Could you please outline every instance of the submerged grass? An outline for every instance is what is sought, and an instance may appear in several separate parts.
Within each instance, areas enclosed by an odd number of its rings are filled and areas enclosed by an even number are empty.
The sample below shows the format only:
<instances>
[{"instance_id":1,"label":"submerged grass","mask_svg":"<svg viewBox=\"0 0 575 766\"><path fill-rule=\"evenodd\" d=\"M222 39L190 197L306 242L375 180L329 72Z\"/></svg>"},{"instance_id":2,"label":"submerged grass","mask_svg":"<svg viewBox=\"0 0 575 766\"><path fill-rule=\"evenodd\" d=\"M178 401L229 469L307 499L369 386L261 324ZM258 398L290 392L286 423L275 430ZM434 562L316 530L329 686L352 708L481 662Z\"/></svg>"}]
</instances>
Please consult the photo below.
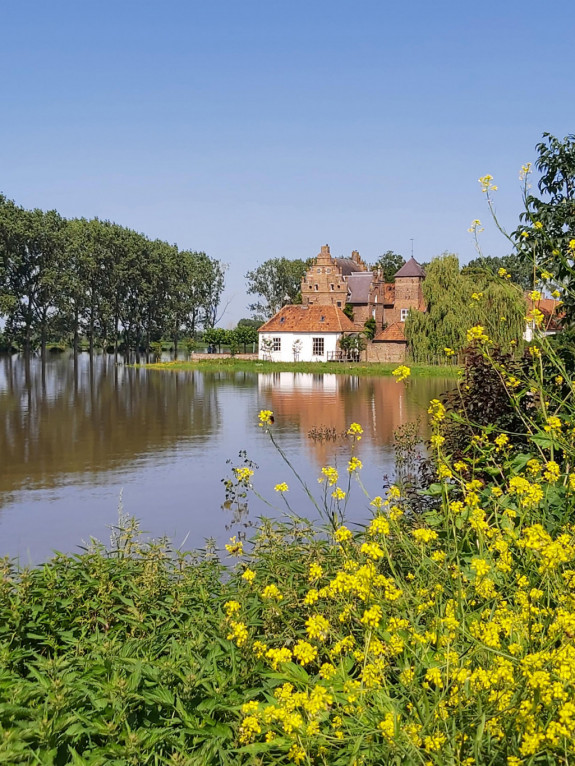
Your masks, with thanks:
<instances>
[{"instance_id":1,"label":"submerged grass","mask_svg":"<svg viewBox=\"0 0 575 766\"><path fill-rule=\"evenodd\" d=\"M224 370L244 372L264 373L285 372L321 374L341 374L371 377L376 376L391 376L398 364L319 362L274 362L254 360L245 360L237 357L229 358L224 359L161 362L142 365L149 369L176 371L201 370L207 372L215 372ZM412 377L457 377L460 369L457 365L410 365Z\"/></svg>"}]
</instances>

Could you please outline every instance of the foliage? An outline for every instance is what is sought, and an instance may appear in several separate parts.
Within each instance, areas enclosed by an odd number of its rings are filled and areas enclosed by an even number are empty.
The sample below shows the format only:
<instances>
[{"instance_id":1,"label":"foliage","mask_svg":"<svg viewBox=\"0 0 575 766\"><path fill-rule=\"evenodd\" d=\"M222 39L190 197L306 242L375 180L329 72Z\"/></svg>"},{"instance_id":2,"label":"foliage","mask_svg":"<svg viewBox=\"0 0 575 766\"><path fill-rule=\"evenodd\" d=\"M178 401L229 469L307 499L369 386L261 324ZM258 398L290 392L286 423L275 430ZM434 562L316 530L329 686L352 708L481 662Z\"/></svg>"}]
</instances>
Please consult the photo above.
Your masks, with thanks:
<instances>
[{"instance_id":1,"label":"foliage","mask_svg":"<svg viewBox=\"0 0 575 766\"><path fill-rule=\"evenodd\" d=\"M374 271L381 269L383 278L385 282L393 282L396 273L406 262L402 256L390 250L388 250L377 260L373 267Z\"/></svg>"},{"instance_id":2,"label":"foliage","mask_svg":"<svg viewBox=\"0 0 575 766\"><path fill-rule=\"evenodd\" d=\"M222 328L209 328L203 332L203 339L206 344L216 346L218 347L218 352L221 352L221 346L228 343L229 337L229 332Z\"/></svg>"},{"instance_id":3,"label":"foliage","mask_svg":"<svg viewBox=\"0 0 575 766\"><path fill-rule=\"evenodd\" d=\"M461 273L457 256L452 254L445 254L433 260L427 269L423 289L427 312L410 312L405 325L405 333L410 345L410 352L415 360L422 360L447 354L459 352L468 345L466 330L475 324L484 326L493 340L505 350L520 342L525 328L526 304L520 289L507 280L483 273L470 275Z\"/></svg>"},{"instance_id":4,"label":"foliage","mask_svg":"<svg viewBox=\"0 0 575 766\"><path fill-rule=\"evenodd\" d=\"M264 320L272 317L284 305L292 303L301 303L301 297L298 301L298 295L301 291L301 281L311 262L298 259L291 260L286 258L274 258L266 261L256 268L245 275L248 285L247 290L248 294L259 295L263 300L250 305L249 309L254 313L254 318Z\"/></svg>"},{"instance_id":5,"label":"foliage","mask_svg":"<svg viewBox=\"0 0 575 766\"><path fill-rule=\"evenodd\" d=\"M347 303L346 303L343 308L343 312L347 318L351 320L349 321L354 321L354 315L353 304Z\"/></svg>"},{"instance_id":6,"label":"foliage","mask_svg":"<svg viewBox=\"0 0 575 766\"><path fill-rule=\"evenodd\" d=\"M342 335L338 341L340 349L346 353L348 358L358 362L362 351L366 350L366 338L359 334L350 334L348 335Z\"/></svg>"},{"instance_id":7,"label":"foliage","mask_svg":"<svg viewBox=\"0 0 575 766\"><path fill-rule=\"evenodd\" d=\"M573 268L575 252L575 135L571 134L561 141L548 133L543 133L543 140L537 145L538 157L535 164L541 175L537 185L541 197L531 192L528 181L531 170L530 165L523 167L525 206L525 211L521 216L522 223L513 234L520 257L536 271L537 277L545 283L550 281L564 288L563 298L566 324L573 324L575 305ZM554 275L552 280L547 277L547 273Z\"/></svg>"},{"instance_id":8,"label":"foliage","mask_svg":"<svg viewBox=\"0 0 575 766\"><path fill-rule=\"evenodd\" d=\"M143 235L107 221L79 219L65 220L56 211L26 210L0 195L0 316L6 317L5 333L9 340L21 344L27 352L39 344L44 352L48 341L70 341L77 352L82 337L87 337L91 353L96 345L118 349L121 343L127 351L149 350L151 344L169 336L175 348L182 331L193 335L199 327L211 327L215 323L224 281L224 266L204 253L179 250L176 246L157 240L152 241Z\"/></svg>"},{"instance_id":9,"label":"foliage","mask_svg":"<svg viewBox=\"0 0 575 766\"><path fill-rule=\"evenodd\" d=\"M372 340L375 336L377 328L375 318L371 317L366 320L364 324L364 334L367 339Z\"/></svg>"},{"instance_id":10,"label":"foliage","mask_svg":"<svg viewBox=\"0 0 575 766\"><path fill-rule=\"evenodd\" d=\"M480 279L485 276L492 278L497 277L500 269L505 269L510 276L512 282L520 286L522 290L526 291L531 289L534 285L533 264L520 257L517 252L503 257L483 256L478 257L472 260L462 268L461 273L472 278L479 277Z\"/></svg>"}]
</instances>

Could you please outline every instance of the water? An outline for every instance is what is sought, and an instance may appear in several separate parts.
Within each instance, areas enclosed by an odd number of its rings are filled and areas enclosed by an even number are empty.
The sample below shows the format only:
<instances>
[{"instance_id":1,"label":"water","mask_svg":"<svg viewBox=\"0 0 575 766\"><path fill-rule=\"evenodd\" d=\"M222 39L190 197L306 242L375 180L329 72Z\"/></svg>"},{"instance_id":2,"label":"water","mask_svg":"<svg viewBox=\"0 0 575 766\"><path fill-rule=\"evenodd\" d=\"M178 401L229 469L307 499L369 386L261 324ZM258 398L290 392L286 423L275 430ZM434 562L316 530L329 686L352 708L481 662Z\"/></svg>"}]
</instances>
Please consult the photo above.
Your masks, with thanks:
<instances>
[{"instance_id":1,"label":"water","mask_svg":"<svg viewBox=\"0 0 575 766\"><path fill-rule=\"evenodd\" d=\"M362 424L365 433L356 450L364 465L362 477L372 496L381 492L384 474L394 472L393 432L400 424L424 418L428 401L452 385L452 381L437 378L415 379L406 385L387 378L282 373L266 374L222 372L217 373L152 371L113 364L113 357L99 356L91 365L88 355L79 355L77 366L69 356L57 356L42 366L38 359L0 357L0 554L18 558L23 565L46 560L54 550L75 552L93 536L107 542L121 503L125 513L139 517L143 528L154 537L165 535L188 548L202 546L207 538L216 538L220 546L232 533L241 532L260 515L280 515L285 506L273 485L286 480L291 508L304 516L315 514L297 481L257 423L261 408L275 411L274 437L315 494L321 491L317 481L322 465L337 464L344 476L351 443L347 439L327 440L310 439L308 433L326 426L342 434L352 421ZM237 454L243 449L259 467L253 480L258 490L273 503L271 508L253 497L247 518L238 524L223 506L225 493L221 479L230 473L231 466L242 464ZM359 522L369 517L369 501L354 484L348 508L349 517Z\"/></svg>"}]
</instances>

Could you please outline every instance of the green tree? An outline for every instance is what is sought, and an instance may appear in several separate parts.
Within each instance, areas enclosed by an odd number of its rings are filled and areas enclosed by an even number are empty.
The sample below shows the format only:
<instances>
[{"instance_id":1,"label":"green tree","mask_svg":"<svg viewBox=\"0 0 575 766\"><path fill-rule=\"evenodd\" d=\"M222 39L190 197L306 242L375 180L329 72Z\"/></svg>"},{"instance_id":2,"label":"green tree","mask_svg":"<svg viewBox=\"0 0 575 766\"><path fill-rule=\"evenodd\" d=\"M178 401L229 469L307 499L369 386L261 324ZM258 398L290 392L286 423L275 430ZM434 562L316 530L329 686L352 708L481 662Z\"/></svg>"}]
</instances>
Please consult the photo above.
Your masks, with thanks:
<instances>
[{"instance_id":1,"label":"green tree","mask_svg":"<svg viewBox=\"0 0 575 766\"><path fill-rule=\"evenodd\" d=\"M432 260L426 272L426 278L423 284L423 292L426 305L426 313L410 311L405 324L405 331L413 358L417 361L431 360L445 355L445 347L457 353L468 345L466 331L474 325L482 325L491 339L503 349L508 349L512 343L517 343L521 340L525 327L526 303L521 289L515 285L485 273L469 275L461 273L457 256L453 254L445 254Z\"/></svg>"},{"instance_id":2,"label":"green tree","mask_svg":"<svg viewBox=\"0 0 575 766\"><path fill-rule=\"evenodd\" d=\"M575 322L575 279L573 266L575 258L575 133L560 140L548 133L543 133L543 139L537 146L538 157L535 164L536 168L541 174L537 186L540 197L529 191L529 184L525 184L525 210L520 217L521 222L517 230L512 234L520 257L536 275L537 279L547 280L546 272L550 273L552 281L563 287L562 295L565 324L573 326Z\"/></svg>"},{"instance_id":3,"label":"green tree","mask_svg":"<svg viewBox=\"0 0 575 766\"><path fill-rule=\"evenodd\" d=\"M209 345L217 346L218 350L218 353L221 353L221 346L228 342L228 331L222 328L207 328L203 334L203 341Z\"/></svg>"},{"instance_id":4,"label":"green tree","mask_svg":"<svg viewBox=\"0 0 575 766\"><path fill-rule=\"evenodd\" d=\"M502 257L482 256L474 259L462 268L462 274L467 275L472 277L478 275L481 279L481 274L490 277L496 277L501 268L505 269L511 276L511 281L519 286L526 291L533 288L533 269L532 265L516 253Z\"/></svg>"},{"instance_id":5,"label":"green tree","mask_svg":"<svg viewBox=\"0 0 575 766\"><path fill-rule=\"evenodd\" d=\"M267 319L273 316L282 306L287 304L301 302L301 281L311 262L298 259L292 260L285 258L275 258L266 261L256 268L245 275L248 284L247 289L248 294L261 296L262 300L253 303L248 307L256 319Z\"/></svg>"},{"instance_id":6,"label":"green tree","mask_svg":"<svg viewBox=\"0 0 575 766\"><path fill-rule=\"evenodd\" d=\"M63 248L65 221L56 211L26 210L0 195L0 259L1 267L0 312L6 316L6 332L9 337L20 339L26 353L38 342L44 357L49 332L57 313L56 302L60 289L60 279L63 268Z\"/></svg>"},{"instance_id":7,"label":"green tree","mask_svg":"<svg viewBox=\"0 0 575 766\"><path fill-rule=\"evenodd\" d=\"M391 250L388 250L377 260L373 267L374 270L381 269L385 282L393 282L396 273L405 263L405 259L400 255Z\"/></svg>"},{"instance_id":8,"label":"green tree","mask_svg":"<svg viewBox=\"0 0 575 766\"><path fill-rule=\"evenodd\" d=\"M237 343L243 345L244 353L247 353L248 346L255 347L257 348L258 340L258 330L256 326L237 323L239 324L237 326L233 332Z\"/></svg>"}]
</instances>

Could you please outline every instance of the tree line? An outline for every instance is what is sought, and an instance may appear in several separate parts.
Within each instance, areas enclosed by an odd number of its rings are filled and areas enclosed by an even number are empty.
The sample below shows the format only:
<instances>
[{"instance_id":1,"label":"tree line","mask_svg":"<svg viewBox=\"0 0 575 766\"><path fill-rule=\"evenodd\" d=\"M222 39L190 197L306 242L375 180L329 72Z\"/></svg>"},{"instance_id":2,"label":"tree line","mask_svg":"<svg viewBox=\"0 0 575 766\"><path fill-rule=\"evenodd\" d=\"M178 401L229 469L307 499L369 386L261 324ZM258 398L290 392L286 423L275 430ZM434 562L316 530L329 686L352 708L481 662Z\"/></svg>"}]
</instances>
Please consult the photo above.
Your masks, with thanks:
<instances>
[{"instance_id":1,"label":"tree line","mask_svg":"<svg viewBox=\"0 0 575 766\"><path fill-rule=\"evenodd\" d=\"M216 324L224 282L225 265L203 253L180 249L174 244L150 239L143 234L109 221L83 218L66 219L56 211L27 210L0 194L0 317L4 323L4 341L28 352L39 347L44 355L48 342L65 341L78 351L81 339L86 338L91 352L97 347L126 352L148 352L151 343L167 337L176 345L184 335L193 336L197 330L211 328Z\"/></svg>"}]
</instances>

